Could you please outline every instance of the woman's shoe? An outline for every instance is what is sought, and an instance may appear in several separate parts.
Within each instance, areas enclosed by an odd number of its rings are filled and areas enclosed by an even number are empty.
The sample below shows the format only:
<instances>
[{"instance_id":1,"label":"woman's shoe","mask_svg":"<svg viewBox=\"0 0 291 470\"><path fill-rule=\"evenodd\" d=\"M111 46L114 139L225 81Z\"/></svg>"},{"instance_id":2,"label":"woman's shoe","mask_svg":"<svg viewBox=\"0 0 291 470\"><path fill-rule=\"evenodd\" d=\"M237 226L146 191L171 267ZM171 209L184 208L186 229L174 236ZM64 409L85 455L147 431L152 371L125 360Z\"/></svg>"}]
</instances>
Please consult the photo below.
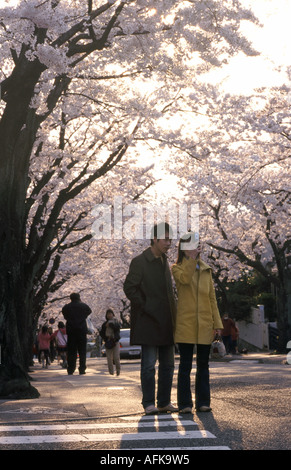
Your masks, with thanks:
<instances>
[{"instance_id":1,"label":"woman's shoe","mask_svg":"<svg viewBox=\"0 0 291 470\"><path fill-rule=\"evenodd\" d=\"M207 406L202 406L196 409L198 410L195 411L200 412L209 412L213 409L211 407Z\"/></svg>"},{"instance_id":2,"label":"woman's shoe","mask_svg":"<svg viewBox=\"0 0 291 470\"><path fill-rule=\"evenodd\" d=\"M172 413L173 412L177 412L178 410L177 406L176 408L172 403L169 403L167 406L163 407L158 407L158 411L162 413L166 413L168 412Z\"/></svg>"},{"instance_id":3,"label":"woman's shoe","mask_svg":"<svg viewBox=\"0 0 291 470\"><path fill-rule=\"evenodd\" d=\"M145 408L145 414L147 415L151 415L158 414L159 411L158 408L155 407L155 405L149 405L149 406Z\"/></svg>"},{"instance_id":4,"label":"woman's shoe","mask_svg":"<svg viewBox=\"0 0 291 470\"><path fill-rule=\"evenodd\" d=\"M180 414L193 414L192 408L190 407L186 407L180 410L179 411Z\"/></svg>"}]
</instances>

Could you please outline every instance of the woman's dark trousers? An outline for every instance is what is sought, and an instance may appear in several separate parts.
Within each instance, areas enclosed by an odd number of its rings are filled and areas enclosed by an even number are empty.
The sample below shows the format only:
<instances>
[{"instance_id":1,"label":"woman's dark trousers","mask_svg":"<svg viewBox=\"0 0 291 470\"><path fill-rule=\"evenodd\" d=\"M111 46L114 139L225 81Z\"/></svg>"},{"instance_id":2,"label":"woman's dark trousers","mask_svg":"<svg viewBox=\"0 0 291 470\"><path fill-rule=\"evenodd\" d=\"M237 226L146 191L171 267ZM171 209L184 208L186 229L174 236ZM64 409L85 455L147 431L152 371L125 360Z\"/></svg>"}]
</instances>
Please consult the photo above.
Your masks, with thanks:
<instances>
[{"instance_id":1,"label":"woman's dark trousers","mask_svg":"<svg viewBox=\"0 0 291 470\"><path fill-rule=\"evenodd\" d=\"M191 389L191 378L190 378L192 367L194 347L194 344L183 343L179 343L180 361L178 373L178 404L179 410L188 407L192 408L193 404ZM197 409L203 406L210 406L210 395L209 372L209 357L211 345L205 345L197 344L196 365L195 394L195 408Z\"/></svg>"}]
</instances>

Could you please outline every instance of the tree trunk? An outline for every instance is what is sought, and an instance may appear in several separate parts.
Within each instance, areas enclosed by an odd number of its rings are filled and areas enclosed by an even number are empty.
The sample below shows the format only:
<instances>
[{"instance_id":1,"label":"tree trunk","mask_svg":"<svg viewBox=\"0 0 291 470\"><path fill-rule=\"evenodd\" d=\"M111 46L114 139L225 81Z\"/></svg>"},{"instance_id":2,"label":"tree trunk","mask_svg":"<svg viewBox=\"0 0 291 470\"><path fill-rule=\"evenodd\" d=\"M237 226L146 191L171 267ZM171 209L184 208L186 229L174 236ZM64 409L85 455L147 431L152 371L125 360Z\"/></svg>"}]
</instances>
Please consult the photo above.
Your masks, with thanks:
<instances>
[{"instance_id":1,"label":"tree trunk","mask_svg":"<svg viewBox=\"0 0 291 470\"><path fill-rule=\"evenodd\" d=\"M278 352L283 353L287 352L287 343L291 338L291 329L290 320L291 316L290 307L291 307L290 302L290 275L286 272L284 275L284 279L283 283L278 290L277 299L277 310L278 308L277 316L278 340Z\"/></svg>"},{"instance_id":2,"label":"tree trunk","mask_svg":"<svg viewBox=\"0 0 291 470\"><path fill-rule=\"evenodd\" d=\"M25 50L23 50L16 68L3 90L6 106L0 122L0 268L0 334L1 354L0 377L0 396L9 397L29 398L38 396L38 392L29 384L28 367L27 341L30 336L31 314L28 308L28 297L25 287L24 265L25 229L24 217L30 155L35 133L35 111L29 108L30 102L34 92L34 88L44 68L39 62L35 61L29 63L25 57Z\"/></svg>"},{"instance_id":3,"label":"tree trunk","mask_svg":"<svg viewBox=\"0 0 291 470\"><path fill-rule=\"evenodd\" d=\"M7 187L7 199L1 200L0 211L1 222L0 235L0 334L1 355L0 376L0 396L12 396L22 398L30 398L38 396L36 390L30 386L28 373L29 359L29 352L28 345L31 340L31 331L32 313L29 307L29 291L26 285L27 279L24 273L24 242L21 224L22 215L19 209L22 205L14 206L11 217L5 204L9 198L9 193L14 190Z\"/></svg>"},{"instance_id":4,"label":"tree trunk","mask_svg":"<svg viewBox=\"0 0 291 470\"><path fill-rule=\"evenodd\" d=\"M31 341L31 316L23 295L24 289L22 283L23 278L21 274L20 263L15 261L15 257L11 258L11 251L7 250L6 263L6 270L1 269L0 280L0 294L1 298L0 317L0 336L1 354L0 377L0 396L12 398L35 398L39 396L38 392L30 383L30 379L28 374L29 348ZM0 267L4 268L2 262ZM32 352L32 345L30 349Z\"/></svg>"}]
</instances>

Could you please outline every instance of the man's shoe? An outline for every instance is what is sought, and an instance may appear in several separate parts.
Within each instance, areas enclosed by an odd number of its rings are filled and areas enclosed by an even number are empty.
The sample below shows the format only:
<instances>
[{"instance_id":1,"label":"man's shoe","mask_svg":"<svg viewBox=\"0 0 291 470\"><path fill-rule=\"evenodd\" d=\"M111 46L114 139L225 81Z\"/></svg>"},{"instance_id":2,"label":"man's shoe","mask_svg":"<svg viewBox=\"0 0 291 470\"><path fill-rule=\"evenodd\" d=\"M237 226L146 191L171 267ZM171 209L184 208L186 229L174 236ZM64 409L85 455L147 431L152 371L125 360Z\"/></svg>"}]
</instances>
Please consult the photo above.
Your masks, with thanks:
<instances>
[{"instance_id":1,"label":"man's shoe","mask_svg":"<svg viewBox=\"0 0 291 470\"><path fill-rule=\"evenodd\" d=\"M178 412L178 408L173 405L174 404L169 403L167 406L163 407L158 407L158 411L162 413L171 412Z\"/></svg>"},{"instance_id":2,"label":"man's shoe","mask_svg":"<svg viewBox=\"0 0 291 470\"><path fill-rule=\"evenodd\" d=\"M145 414L148 415L153 415L158 413L159 412L158 408L155 407L155 405L149 405L149 406L145 408Z\"/></svg>"},{"instance_id":3,"label":"man's shoe","mask_svg":"<svg viewBox=\"0 0 291 470\"><path fill-rule=\"evenodd\" d=\"M180 414L188 414L186 413L190 414L193 414L192 408L190 407L186 407L180 410L179 411Z\"/></svg>"},{"instance_id":4,"label":"man's shoe","mask_svg":"<svg viewBox=\"0 0 291 470\"><path fill-rule=\"evenodd\" d=\"M196 409L198 410L195 411L200 412L209 412L213 409L211 407L207 406L202 406Z\"/></svg>"}]
</instances>

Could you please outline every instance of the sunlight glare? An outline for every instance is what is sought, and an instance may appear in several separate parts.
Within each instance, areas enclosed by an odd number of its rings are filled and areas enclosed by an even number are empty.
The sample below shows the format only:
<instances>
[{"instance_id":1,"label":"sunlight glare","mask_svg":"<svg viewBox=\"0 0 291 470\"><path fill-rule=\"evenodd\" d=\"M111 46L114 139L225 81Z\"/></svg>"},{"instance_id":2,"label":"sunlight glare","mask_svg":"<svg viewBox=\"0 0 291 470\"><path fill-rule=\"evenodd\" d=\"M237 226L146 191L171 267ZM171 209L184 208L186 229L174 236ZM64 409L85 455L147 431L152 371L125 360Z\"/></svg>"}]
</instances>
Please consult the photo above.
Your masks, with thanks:
<instances>
[{"instance_id":1,"label":"sunlight glare","mask_svg":"<svg viewBox=\"0 0 291 470\"><path fill-rule=\"evenodd\" d=\"M290 64L290 53L291 31L290 25L291 7L291 2L288 0L256 0L256 2L248 0L242 0L243 6L250 7L261 23L263 23L263 27L256 26L248 21L242 21L241 32L253 43L253 47L259 51L261 55L250 57L241 52L237 56L232 58L227 65L217 70L211 72L203 76L212 83L219 83L221 87L225 92L237 94L250 94L255 88L264 87L279 86L288 82L287 68Z\"/></svg>"},{"instance_id":2,"label":"sunlight glare","mask_svg":"<svg viewBox=\"0 0 291 470\"><path fill-rule=\"evenodd\" d=\"M20 2L20 0L4 0L4 2L0 2L5 4L3 5L0 4L0 7L13 7L17 6Z\"/></svg>"}]
</instances>

